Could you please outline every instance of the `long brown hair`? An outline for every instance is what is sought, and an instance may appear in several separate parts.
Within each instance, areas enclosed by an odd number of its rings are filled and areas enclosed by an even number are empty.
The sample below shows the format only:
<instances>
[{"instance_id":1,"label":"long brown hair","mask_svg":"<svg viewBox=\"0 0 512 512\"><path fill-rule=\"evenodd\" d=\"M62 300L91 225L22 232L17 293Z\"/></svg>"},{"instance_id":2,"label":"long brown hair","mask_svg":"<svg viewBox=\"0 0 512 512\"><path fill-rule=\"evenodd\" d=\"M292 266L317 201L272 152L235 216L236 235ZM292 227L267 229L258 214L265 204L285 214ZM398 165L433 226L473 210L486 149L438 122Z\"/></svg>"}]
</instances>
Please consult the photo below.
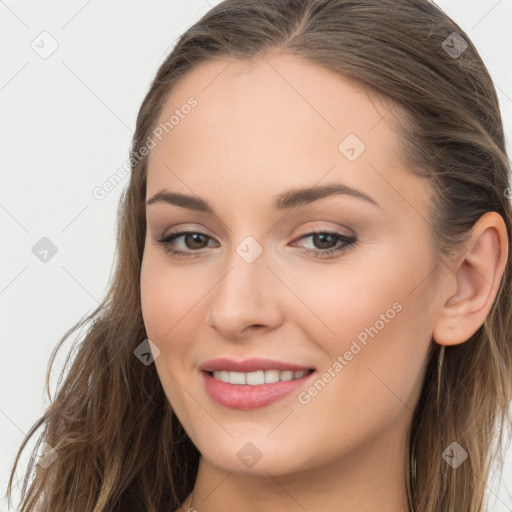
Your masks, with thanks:
<instances>
[{"instance_id":1,"label":"long brown hair","mask_svg":"<svg viewBox=\"0 0 512 512\"><path fill-rule=\"evenodd\" d=\"M133 351L147 337L141 313L139 278L146 230L145 205L147 159L139 152L153 132L164 103L176 84L200 63L220 57L250 61L278 52L291 54L354 79L362 87L400 107L401 115L395 117L407 147L402 156L411 172L429 178L434 191L430 214L431 240L441 265L468 237L475 222L487 211L496 211L505 219L509 241L509 257L494 303L484 323L467 342L445 349L442 370L438 373L439 344L432 343L422 392L411 422L408 458L404 467L411 512L467 511L482 512L491 462L504 453L503 436L512 397L511 212L508 175L509 166L498 99L486 67L465 32L429 0L227 0L214 7L182 35L157 72L139 112L131 150L131 176L119 207L115 269L107 294L98 308L66 332L53 352L48 368L47 388L51 404L34 425L18 451L7 489L11 501L11 486L21 452L38 427L44 426L27 469L22 490L22 511L42 510L46 512L173 511L192 492L200 455L172 411L153 365L143 366ZM71 350L62 373L65 378L51 401L48 382L55 354L68 337L86 325L85 334L77 337L78 348L67 371ZM459 443L469 454L467 461L454 471L440 456L453 441ZM56 451L57 457L46 469L34 463L34 455L44 440Z\"/></svg>"}]
</instances>

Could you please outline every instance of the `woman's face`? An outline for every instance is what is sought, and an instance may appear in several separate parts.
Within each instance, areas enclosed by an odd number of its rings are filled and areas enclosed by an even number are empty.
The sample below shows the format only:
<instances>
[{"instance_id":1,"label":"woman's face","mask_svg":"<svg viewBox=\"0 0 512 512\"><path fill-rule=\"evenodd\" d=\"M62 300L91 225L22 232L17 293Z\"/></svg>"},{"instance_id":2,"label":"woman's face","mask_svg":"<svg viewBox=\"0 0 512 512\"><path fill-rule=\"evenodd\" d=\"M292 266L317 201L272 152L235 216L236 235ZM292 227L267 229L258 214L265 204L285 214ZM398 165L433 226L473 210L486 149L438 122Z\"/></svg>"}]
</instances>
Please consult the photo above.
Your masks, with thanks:
<instances>
[{"instance_id":1,"label":"woman's face","mask_svg":"<svg viewBox=\"0 0 512 512\"><path fill-rule=\"evenodd\" d=\"M368 452L378 457L404 447L406 431L420 391L437 310L441 303L434 280L434 258L429 242L427 217L429 198L427 183L404 168L398 157L400 142L389 107L372 101L363 91L339 75L288 56L274 56L255 65L221 60L200 65L175 89L163 108L148 160L147 201L161 193L147 208L147 231L141 276L142 313L149 338L160 351L154 362L164 390L181 423L205 459L226 470L280 474L311 468ZM217 357L239 362L254 358L274 360L268 366L230 367L252 371L209 375L201 367ZM306 194L285 199L293 190L348 186L359 193ZM284 363L315 371L299 379L287 370ZM157 239L188 230L163 246ZM176 196L163 199L162 192L191 196L187 199ZM285 382L258 384L266 376L271 381L280 378ZM183 258L165 250L181 251Z\"/></svg>"}]
</instances>

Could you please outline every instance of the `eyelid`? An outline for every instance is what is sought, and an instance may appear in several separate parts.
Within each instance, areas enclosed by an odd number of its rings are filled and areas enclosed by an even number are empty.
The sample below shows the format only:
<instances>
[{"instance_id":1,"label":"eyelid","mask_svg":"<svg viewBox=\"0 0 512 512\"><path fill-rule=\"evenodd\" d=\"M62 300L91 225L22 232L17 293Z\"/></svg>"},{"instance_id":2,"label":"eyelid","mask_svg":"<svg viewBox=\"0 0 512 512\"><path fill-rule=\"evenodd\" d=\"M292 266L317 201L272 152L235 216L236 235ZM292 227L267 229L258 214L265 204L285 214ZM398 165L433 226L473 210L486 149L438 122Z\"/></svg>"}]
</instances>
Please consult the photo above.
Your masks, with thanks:
<instances>
[{"instance_id":1,"label":"eyelid","mask_svg":"<svg viewBox=\"0 0 512 512\"><path fill-rule=\"evenodd\" d=\"M164 231L161 235L160 238L166 237L172 234L187 232L191 232L205 235L213 239L215 237L207 232L208 230L202 226L197 229L194 225L184 224L179 224L176 228L176 226Z\"/></svg>"},{"instance_id":2,"label":"eyelid","mask_svg":"<svg viewBox=\"0 0 512 512\"><path fill-rule=\"evenodd\" d=\"M305 228L296 235L296 239L300 238L304 235L309 235L313 233L330 233L336 235L343 236L349 238L355 237L355 234L351 234L342 232L336 228L329 228L321 226L322 227L317 227Z\"/></svg>"}]
</instances>

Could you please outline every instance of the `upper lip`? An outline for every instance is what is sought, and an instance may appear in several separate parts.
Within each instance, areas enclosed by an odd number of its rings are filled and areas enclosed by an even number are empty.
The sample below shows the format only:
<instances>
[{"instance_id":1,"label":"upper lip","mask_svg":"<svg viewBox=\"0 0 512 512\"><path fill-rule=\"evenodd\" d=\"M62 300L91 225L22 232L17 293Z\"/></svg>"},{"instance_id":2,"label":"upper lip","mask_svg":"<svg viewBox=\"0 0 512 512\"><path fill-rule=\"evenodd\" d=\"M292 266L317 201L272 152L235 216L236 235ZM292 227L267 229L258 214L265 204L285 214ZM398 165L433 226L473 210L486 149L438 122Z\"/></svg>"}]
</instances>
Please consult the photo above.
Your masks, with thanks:
<instances>
[{"instance_id":1,"label":"upper lip","mask_svg":"<svg viewBox=\"0 0 512 512\"><path fill-rule=\"evenodd\" d=\"M204 362L199 368L204 371L208 372L217 371L250 372L261 370L266 370L275 369L281 371L289 370L294 371L308 370L313 368L296 364L269 359L257 358L252 358L240 361L231 360L227 358L217 358Z\"/></svg>"}]
</instances>

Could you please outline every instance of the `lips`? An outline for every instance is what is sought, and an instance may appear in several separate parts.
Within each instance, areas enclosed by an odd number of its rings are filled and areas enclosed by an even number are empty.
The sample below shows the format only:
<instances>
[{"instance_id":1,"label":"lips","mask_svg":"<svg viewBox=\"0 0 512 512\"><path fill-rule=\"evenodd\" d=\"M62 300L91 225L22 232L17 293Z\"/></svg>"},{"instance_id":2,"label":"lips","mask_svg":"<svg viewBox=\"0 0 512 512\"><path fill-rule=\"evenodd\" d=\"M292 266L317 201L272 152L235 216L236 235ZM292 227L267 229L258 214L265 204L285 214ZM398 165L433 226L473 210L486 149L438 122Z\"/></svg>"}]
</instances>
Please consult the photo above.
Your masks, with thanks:
<instances>
[{"instance_id":1,"label":"lips","mask_svg":"<svg viewBox=\"0 0 512 512\"><path fill-rule=\"evenodd\" d=\"M292 371L313 370L316 368L309 366L304 366L292 363L260 358L252 358L241 361L237 361L226 358L217 358L203 363L199 368L203 371L210 373L214 371L228 371L248 373L260 370L273 370L284 371L288 370Z\"/></svg>"},{"instance_id":2,"label":"lips","mask_svg":"<svg viewBox=\"0 0 512 512\"><path fill-rule=\"evenodd\" d=\"M316 375L315 371L293 380L255 385L227 383L215 378L208 372L201 371L201 376L205 390L211 399L221 406L232 409L243 410L248 410L262 408L291 396L310 381Z\"/></svg>"},{"instance_id":3,"label":"lips","mask_svg":"<svg viewBox=\"0 0 512 512\"><path fill-rule=\"evenodd\" d=\"M252 358L240 361L233 360L226 358L217 358L206 362L199 366L204 387L210 398L222 406L233 409L254 409L264 407L289 396L315 376L316 368L293 363L261 358ZM219 378L215 378L213 372L228 372L230 377L237 381L249 376L254 377L254 372L259 373L262 369L265 373L265 381L268 370L276 370L272 374L279 372L304 372L302 376L296 378L276 381L261 383L253 382L249 384L226 382Z\"/></svg>"}]
</instances>

